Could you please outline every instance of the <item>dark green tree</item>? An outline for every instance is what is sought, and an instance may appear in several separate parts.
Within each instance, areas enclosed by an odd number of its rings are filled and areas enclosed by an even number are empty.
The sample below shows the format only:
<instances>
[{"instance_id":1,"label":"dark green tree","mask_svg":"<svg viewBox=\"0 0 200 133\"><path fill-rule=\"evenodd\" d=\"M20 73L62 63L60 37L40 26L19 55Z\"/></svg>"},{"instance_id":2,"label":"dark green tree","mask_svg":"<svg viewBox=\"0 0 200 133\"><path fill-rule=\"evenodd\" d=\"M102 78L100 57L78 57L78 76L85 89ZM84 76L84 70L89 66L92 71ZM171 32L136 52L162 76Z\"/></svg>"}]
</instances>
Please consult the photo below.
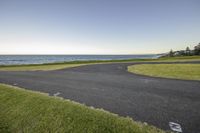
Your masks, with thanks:
<instances>
[{"instance_id":1,"label":"dark green tree","mask_svg":"<svg viewBox=\"0 0 200 133\"><path fill-rule=\"evenodd\" d=\"M185 52L187 56L188 55L191 55L191 51L189 47L187 47Z\"/></svg>"},{"instance_id":2,"label":"dark green tree","mask_svg":"<svg viewBox=\"0 0 200 133\"><path fill-rule=\"evenodd\" d=\"M172 57L174 56L174 53L172 49L171 49L169 53L169 56Z\"/></svg>"},{"instance_id":3,"label":"dark green tree","mask_svg":"<svg viewBox=\"0 0 200 133\"><path fill-rule=\"evenodd\" d=\"M198 45L194 47L194 54L196 55L200 55L200 42Z\"/></svg>"}]
</instances>

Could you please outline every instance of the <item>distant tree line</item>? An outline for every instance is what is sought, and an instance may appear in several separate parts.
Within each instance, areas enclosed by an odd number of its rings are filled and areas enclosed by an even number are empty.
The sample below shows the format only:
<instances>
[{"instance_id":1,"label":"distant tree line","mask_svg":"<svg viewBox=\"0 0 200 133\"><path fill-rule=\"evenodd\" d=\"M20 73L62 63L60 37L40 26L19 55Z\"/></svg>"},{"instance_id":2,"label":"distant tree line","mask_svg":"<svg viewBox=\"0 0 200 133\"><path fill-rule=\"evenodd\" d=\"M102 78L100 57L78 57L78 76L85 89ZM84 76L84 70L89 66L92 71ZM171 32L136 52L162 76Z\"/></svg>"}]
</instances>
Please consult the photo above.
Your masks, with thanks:
<instances>
[{"instance_id":1,"label":"distant tree line","mask_svg":"<svg viewBox=\"0 0 200 133\"><path fill-rule=\"evenodd\" d=\"M187 56L200 55L200 43L194 47L195 48L191 50L189 47L185 47L187 48L184 50L174 51L171 49L169 53L163 56L170 56L168 57L179 56Z\"/></svg>"}]
</instances>

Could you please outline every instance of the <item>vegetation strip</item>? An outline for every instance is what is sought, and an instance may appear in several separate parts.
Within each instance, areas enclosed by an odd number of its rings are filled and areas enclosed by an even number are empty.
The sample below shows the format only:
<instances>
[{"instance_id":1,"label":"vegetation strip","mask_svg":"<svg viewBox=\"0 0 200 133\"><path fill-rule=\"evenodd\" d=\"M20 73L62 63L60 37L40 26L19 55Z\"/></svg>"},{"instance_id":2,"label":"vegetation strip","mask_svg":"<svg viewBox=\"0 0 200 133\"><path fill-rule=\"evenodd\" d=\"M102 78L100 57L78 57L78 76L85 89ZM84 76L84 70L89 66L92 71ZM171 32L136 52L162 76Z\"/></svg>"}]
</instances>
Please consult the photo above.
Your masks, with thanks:
<instances>
[{"instance_id":1,"label":"vegetation strip","mask_svg":"<svg viewBox=\"0 0 200 133\"><path fill-rule=\"evenodd\" d=\"M93 109L72 101L66 100L56 97L51 97L45 94L30 91L6 85L0 84L0 132L22 132L26 133L45 132L81 132L94 133L92 132L100 133L105 132L126 133L163 133L164 131L148 125L136 122L129 118L120 117L116 115L100 109Z\"/></svg>"},{"instance_id":2,"label":"vegetation strip","mask_svg":"<svg viewBox=\"0 0 200 133\"><path fill-rule=\"evenodd\" d=\"M200 64L143 64L139 65L133 65L128 67L128 71L131 72L138 74L146 75L151 76L157 77L172 78L178 79L193 80L200 80Z\"/></svg>"},{"instance_id":3,"label":"vegetation strip","mask_svg":"<svg viewBox=\"0 0 200 133\"><path fill-rule=\"evenodd\" d=\"M75 61L69 62L57 63L43 64L39 64L21 65L15 65L5 66L1 65L0 67L0 71L36 71L40 70L44 71L55 70L67 68L76 67L86 65L102 63L111 63L134 62L175 62L192 61L200 61L200 56L182 56L178 57L164 57L156 59L137 59L119 60L107 60L101 61L97 60L89 61Z\"/></svg>"}]
</instances>

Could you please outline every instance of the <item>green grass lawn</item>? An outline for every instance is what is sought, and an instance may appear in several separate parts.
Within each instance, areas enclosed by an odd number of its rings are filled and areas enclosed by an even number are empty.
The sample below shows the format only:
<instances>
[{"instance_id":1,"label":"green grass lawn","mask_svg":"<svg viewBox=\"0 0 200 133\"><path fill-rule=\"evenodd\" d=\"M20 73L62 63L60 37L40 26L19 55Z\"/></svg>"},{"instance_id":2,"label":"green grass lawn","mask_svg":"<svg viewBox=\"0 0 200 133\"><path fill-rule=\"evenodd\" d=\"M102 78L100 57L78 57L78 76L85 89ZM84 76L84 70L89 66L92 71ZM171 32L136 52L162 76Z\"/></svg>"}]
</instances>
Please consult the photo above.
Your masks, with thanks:
<instances>
[{"instance_id":1,"label":"green grass lawn","mask_svg":"<svg viewBox=\"0 0 200 133\"><path fill-rule=\"evenodd\" d=\"M152 59L131 59L129 60L110 60L102 61L98 60L88 61L75 61L69 62L57 63L41 64L37 64L21 65L1 65L0 67L0 71L36 71L40 70L44 71L55 70L74 67L80 66L93 64L108 63L125 62L131 62L148 61L146 60L150 61Z\"/></svg>"},{"instance_id":2,"label":"green grass lawn","mask_svg":"<svg viewBox=\"0 0 200 133\"><path fill-rule=\"evenodd\" d=\"M108 60L100 61L96 60L90 61L77 61L67 62L59 63L43 64L33 65L35 64L25 65L16 65L4 66L0 66L0 71L35 71L40 70L44 71L55 70L67 68L80 66L85 65L95 64L100 63L108 63L131 62L170 62L179 61L177 62L186 61L200 61L200 56L182 56L180 57L167 57L156 59L137 59L119 60Z\"/></svg>"},{"instance_id":3,"label":"green grass lawn","mask_svg":"<svg viewBox=\"0 0 200 133\"><path fill-rule=\"evenodd\" d=\"M128 71L131 72L138 74L147 75L157 77L173 78L178 79L195 80L200 80L200 64L143 64L139 65L135 65L131 66L128 67Z\"/></svg>"},{"instance_id":4,"label":"green grass lawn","mask_svg":"<svg viewBox=\"0 0 200 133\"><path fill-rule=\"evenodd\" d=\"M87 64L44 64L42 65L27 65L11 66L0 66L0 71L35 71L40 70L45 71L56 70L61 69L74 67L86 65Z\"/></svg>"},{"instance_id":5,"label":"green grass lawn","mask_svg":"<svg viewBox=\"0 0 200 133\"><path fill-rule=\"evenodd\" d=\"M179 61L200 61L200 56L179 56L175 57L162 57L157 60L163 61L161 60L165 61L169 60L170 61L174 61L172 60Z\"/></svg>"},{"instance_id":6,"label":"green grass lawn","mask_svg":"<svg viewBox=\"0 0 200 133\"><path fill-rule=\"evenodd\" d=\"M90 108L78 103L56 97L51 97L46 94L30 91L6 85L0 84L0 132L4 133L9 132L37 133L43 133L50 132L54 133L57 132L62 133L66 132L81 133L107 133L105 132L114 133L162 133L165 132L152 126L151 126L136 122L129 118L121 117L103 110L99 109Z\"/></svg>"}]
</instances>

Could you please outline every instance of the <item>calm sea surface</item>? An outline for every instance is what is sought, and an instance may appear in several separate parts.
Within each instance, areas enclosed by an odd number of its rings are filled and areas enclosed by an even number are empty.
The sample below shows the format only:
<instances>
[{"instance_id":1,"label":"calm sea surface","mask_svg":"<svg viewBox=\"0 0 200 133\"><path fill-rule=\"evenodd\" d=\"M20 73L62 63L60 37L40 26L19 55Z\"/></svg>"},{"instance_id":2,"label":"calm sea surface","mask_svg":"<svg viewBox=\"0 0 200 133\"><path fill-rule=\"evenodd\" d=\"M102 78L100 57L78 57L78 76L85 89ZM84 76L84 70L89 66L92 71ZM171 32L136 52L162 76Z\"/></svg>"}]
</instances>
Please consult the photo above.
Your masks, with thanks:
<instances>
[{"instance_id":1,"label":"calm sea surface","mask_svg":"<svg viewBox=\"0 0 200 133\"><path fill-rule=\"evenodd\" d=\"M148 58L157 58L157 55L0 55L0 65L10 65L27 64L39 64L48 63L63 62L76 61L93 60L118 60L125 59Z\"/></svg>"}]
</instances>

